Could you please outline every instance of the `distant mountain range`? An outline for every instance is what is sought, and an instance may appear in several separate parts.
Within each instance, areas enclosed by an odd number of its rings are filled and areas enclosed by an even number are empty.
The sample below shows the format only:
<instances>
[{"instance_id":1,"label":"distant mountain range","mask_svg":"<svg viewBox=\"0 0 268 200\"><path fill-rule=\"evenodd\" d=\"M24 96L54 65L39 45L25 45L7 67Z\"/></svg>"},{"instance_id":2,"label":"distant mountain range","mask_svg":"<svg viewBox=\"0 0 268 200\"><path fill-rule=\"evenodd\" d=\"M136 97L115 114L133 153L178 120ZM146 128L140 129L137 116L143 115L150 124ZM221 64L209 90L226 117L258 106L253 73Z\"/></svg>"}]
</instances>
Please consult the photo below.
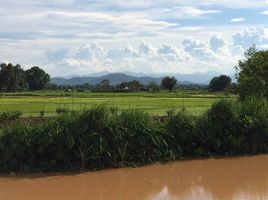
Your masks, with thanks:
<instances>
[{"instance_id":1,"label":"distant mountain range","mask_svg":"<svg viewBox=\"0 0 268 200\"><path fill-rule=\"evenodd\" d=\"M66 77L55 77L51 79L51 83L59 85L79 85L89 83L87 84L95 85L106 79L110 81L110 84L114 85L119 84L122 82L126 82L136 80L142 83L143 84L147 84L153 81L159 84L161 83L163 77L168 76L175 76L179 83L184 84L208 84L210 80L214 77L219 75L219 73L215 72L196 73L188 74L173 74L171 73L153 74L135 73L131 72L115 73L103 72L99 72L101 73L90 74L92 75L78 76L73 75Z\"/></svg>"}]
</instances>

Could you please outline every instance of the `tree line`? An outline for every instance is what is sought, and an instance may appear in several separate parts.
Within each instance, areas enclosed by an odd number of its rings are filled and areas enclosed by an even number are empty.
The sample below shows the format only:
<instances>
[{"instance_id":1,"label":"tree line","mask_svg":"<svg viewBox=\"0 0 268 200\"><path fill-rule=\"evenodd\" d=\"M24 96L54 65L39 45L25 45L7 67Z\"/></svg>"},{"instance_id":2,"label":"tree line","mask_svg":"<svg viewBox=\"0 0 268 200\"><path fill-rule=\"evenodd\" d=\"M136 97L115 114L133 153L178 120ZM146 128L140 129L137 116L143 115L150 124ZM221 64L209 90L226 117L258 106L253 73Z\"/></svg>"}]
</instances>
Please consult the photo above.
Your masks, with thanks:
<instances>
[{"instance_id":1,"label":"tree line","mask_svg":"<svg viewBox=\"0 0 268 200\"><path fill-rule=\"evenodd\" d=\"M47 87L50 80L50 76L45 71L40 68L36 66L33 67L27 70L25 70L19 65L14 65L10 63L8 64L4 63L0 64L0 88L2 92L12 92L30 90L41 90Z\"/></svg>"}]
</instances>

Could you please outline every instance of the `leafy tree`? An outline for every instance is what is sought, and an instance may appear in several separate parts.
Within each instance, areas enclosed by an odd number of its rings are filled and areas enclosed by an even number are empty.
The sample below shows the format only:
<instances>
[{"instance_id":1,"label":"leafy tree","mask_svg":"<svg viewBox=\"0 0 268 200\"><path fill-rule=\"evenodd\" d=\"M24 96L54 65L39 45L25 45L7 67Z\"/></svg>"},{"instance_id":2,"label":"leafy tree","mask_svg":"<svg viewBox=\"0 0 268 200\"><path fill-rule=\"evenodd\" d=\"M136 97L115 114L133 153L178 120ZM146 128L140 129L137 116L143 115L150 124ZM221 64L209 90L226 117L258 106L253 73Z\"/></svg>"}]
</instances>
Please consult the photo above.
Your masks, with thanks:
<instances>
[{"instance_id":1,"label":"leafy tree","mask_svg":"<svg viewBox=\"0 0 268 200\"><path fill-rule=\"evenodd\" d=\"M119 88L118 89L122 91L123 90L125 90L125 88L128 88L128 91L133 91L133 92L141 90L143 86L139 81L135 80L127 82L123 82L115 87Z\"/></svg>"},{"instance_id":2,"label":"leafy tree","mask_svg":"<svg viewBox=\"0 0 268 200\"><path fill-rule=\"evenodd\" d=\"M152 91L159 92L160 90L160 88L158 84L152 81L152 83L151 81L148 85L148 88L152 90Z\"/></svg>"},{"instance_id":3,"label":"leafy tree","mask_svg":"<svg viewBox=\"0 0 268 200\"><path fill-rule=\"evenodd\" d=\"M161 87L170 91L171 92L175 86L177 82L176 78L174 77L166 77L162 79Z\"/></svg>"},{"instance_id":4,"label":"leafy tree","mask_svg":"<svg viewBox=\"0 0 268 200\"><path fill-rule=\"evenodd\" d=\"M229 76L223 75L222 75L218 77L214 77L210 82L210 89L213 91L223 91L231 84L232 80Z\"/></svg>"},{"instance_id":5,"label":"leafy tree","mask_svg":"<svg viewBox=\"0 0 268 200\"><path fill-rule=\"evenodd\" d=\"M131 90L135 92L136 91L140 90L143 86L139 81L135 80L134 80L130 82L129 81L129 86Z\"/></svg>"},{"instance_id":6,"label":"leafy tree","mask_svg":"<svg viewBox=\"0 0 268 200\"><path fill-rule=\"evenodd\" d=\"M45 88L49 82L50 80L50 76L43 70L38 67L35 66L30 69L26 71L26 79L30 90L40 90Z\"/></svg>"},{"instance_id":7,"label":"leafy tree","mask_svg":"<svg viewBox=\"0 0 268 200\"><path fill-rule=\"evenodd\" d=\"M264 95L268 98L268 51L258 51L255 46L252 46L245 54L245 58L244 60L240 60L238 65L236 68L236 74L238 82L238 91L241 99L244 99L249 96L256 95Z\"/></svg>"},{"instance_id":8,"label":"leafy tree","mask_svg":"<svg viewBox=\"0 0 268 200\"><path fill-rule=\"evenodd\" d=\"M110 80L106 79L102 80L99 84L100 89L105 90L110 90L111 88L110 84Z\"/></svg>"},{"instance_id":9,"label":"leafy tree","mask_svg":"<svg viewBox=\"0 0 268 200\"><path fill-rule=\"evenodd\" d=\"M0 71L0 87L2 91L13 92L17 91L21 91L25 89L26 87L25 73L23 69L22 69L20 65L15 65L15 66L10 63L8 64L4 64L4 63L0 65L1 70Z\"/></svg>"}]
</instances>

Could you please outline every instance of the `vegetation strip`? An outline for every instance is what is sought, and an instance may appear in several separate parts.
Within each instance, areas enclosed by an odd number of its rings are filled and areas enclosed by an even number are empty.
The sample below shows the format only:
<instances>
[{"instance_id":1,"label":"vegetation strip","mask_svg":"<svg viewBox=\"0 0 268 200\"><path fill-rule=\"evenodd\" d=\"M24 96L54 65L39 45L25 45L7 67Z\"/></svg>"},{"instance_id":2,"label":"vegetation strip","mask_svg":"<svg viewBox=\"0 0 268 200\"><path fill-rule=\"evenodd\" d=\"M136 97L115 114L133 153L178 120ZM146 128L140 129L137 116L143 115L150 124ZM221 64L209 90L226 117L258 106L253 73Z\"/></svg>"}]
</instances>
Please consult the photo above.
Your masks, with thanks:
<instances>
[{"instance_id":1,"label":"vegetation strip","mask_svg":"<svg viewBox=\"0 0 268 200\"><path fill-rule=\"evenodd\" d=\"M119 111L115 108L96 107L82 112L66 112L61 114L49 121L42 123L12 122L1 124L0 133L0 172L43 172L76 171L127 166L136 166L158 162L164 162L189 158L264 153L268 153L268 104L266 99L258 97L242 101L221 100L213 104L210 110L198 117L194 117L184 112L169 111L166 120L153 120L149 114L139 110Z\"/></svg>"}]
</instances>

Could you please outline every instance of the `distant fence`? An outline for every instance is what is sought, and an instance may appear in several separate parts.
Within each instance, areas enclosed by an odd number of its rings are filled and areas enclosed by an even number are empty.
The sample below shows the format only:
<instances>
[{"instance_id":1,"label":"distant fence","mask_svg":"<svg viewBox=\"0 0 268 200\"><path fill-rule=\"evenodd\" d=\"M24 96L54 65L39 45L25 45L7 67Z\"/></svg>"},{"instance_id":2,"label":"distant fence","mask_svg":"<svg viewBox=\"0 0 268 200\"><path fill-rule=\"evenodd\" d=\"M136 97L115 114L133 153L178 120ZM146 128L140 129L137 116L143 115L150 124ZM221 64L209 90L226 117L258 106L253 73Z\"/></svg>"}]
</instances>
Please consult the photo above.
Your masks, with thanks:
<instances>
[{"instance_id":1,"label":"distant fence","mask_svg":"<svg viewBox=\"0 0 268 200\"><path fill-rule=\"evenodd\" d=\"M172 110L177 111L184 111L189 113L192 115L200 115L205 112L211 107L209 106L199 106L185 107L179 106L181 107L176 106L168 107L148 107L144 106L140 107L130 106L119 107L111 105L103 105L105 106L112 109L112 108L116 108L119 112L125 110L141 110L155 116L164 116L168 113L167 112ZM23 112L23 116L40 116L43 111L45 116L53 116L57 115L56 109L52 110L40 109L41 110L25 111L21 111ZM84 105L79 108L76 108L78 107L72 109L71 107L65 105L65 106L58 107L64 109L71 111L73 110L76 111L81 111L85 109L89 109L92 107L97 106L99 105Z\"/></svg>"}]
</instances>

